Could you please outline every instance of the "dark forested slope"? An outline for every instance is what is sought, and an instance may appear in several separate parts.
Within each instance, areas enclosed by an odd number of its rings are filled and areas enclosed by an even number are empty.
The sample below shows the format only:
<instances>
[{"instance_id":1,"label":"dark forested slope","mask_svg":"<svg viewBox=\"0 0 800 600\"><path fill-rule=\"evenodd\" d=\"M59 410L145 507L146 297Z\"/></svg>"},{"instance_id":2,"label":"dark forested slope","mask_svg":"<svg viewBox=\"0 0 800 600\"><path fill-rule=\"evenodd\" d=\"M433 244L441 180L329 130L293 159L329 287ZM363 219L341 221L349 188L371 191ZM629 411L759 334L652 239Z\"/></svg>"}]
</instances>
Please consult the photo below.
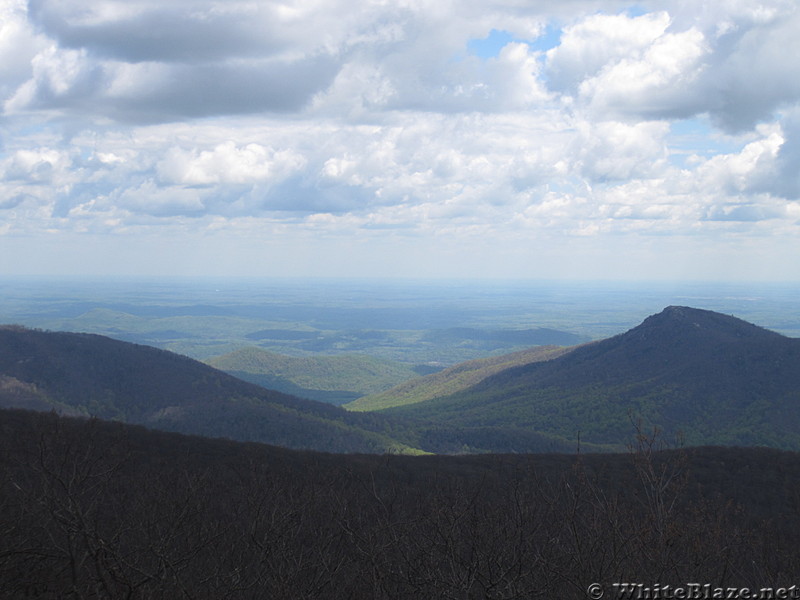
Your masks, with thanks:
<instances>
[{"instance_id":1,"label":"dark forested slope","mask_svg":"<svg viewBox=\"0 0 800 600\"><path fill-rule=\"evenodd\" d=\"M0 327L0 406L50 410L76 415L89 415L196 434L266 442L289 447L348 452L370 452L411 451L409 447L385 434L387 419L376 415L355 415L328 404L297 398L244 382L192 359L161 350L90 334L36 331L14 326Z\"/></svg>"},{"instance_id":2,"label":"dark forested slope","mask_svg":"<svg viewBox=\"0 0 800 600\"><path fill-rule=\"evenodd\" d=\"M255 598L354 600L461 598L467 599L584 598L590 584L599 583L612 598L613 583L630 581L685 586L688 581L718 587L780 588L794 585L798 571L800 464L799 454L768 449L708 448L658 452L646 437L631 453L598 455L525 455L445 457L331 455L157 432L126 424L64 418L51 414L0 409L0 598L250 599Z\"/></svg>"},{"instance_id":3,"label":"dark forested slope","mask_svg":"<svg viewBox=\"0 0 800 600\"><path fill-rule=\"evenodd\" d=\"M631 430L631 420L643 419L649 425L657 425L672 434L682 432L689 444L767 445L798 449L800 443L800 342L730 316L694 308L671 306L624 334L577 348L554 360L523 365L502 371L461 392L410 406L388 409L388 413L414 416L453 424L527 427L568 438L601 443L620 443Z\"/></svg>"},{"instance_id":4,"label":"dark forested slope","mask_svg":"<svg viewBox=\"0 0 800 600\"><path fill-rule=\"evenodd\" d=\"M435 384L441 393L410 385L418 403L375 412L349 413L335 406L294 397L246 383L193 360L161 350L86 334L52 333L9 327L0 328L0 405L96 416L184 432L339 452L435 452L439 453L573 451L579 446L585 450L620 450L630 442L640 419L645 428L657 426L671 436L681 434L688 445L760 445L800 450L800 342L727 315L684 307L669 307L626 333L572 349L556 358L537 352L536 361L505 368L504 358L493 359L490 370L501 368L491 376L482 368L449 369L445 375L418 380ZM463 382L478 371L481 381L468 387Z\"/></svg>"}]
</instances>

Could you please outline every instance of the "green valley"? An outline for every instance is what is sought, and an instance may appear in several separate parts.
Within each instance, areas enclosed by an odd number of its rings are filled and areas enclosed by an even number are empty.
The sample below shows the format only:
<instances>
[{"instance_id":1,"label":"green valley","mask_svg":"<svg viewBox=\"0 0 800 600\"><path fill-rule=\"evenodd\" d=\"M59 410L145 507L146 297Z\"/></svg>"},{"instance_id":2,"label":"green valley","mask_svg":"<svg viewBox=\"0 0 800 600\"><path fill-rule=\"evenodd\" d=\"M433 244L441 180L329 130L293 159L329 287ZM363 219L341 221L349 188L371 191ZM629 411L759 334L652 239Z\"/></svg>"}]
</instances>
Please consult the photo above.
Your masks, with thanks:
<instances>
[{"instance_id":1,"label":"green valley","mask_svg":"<svg viewBox=\"0 0 800 600\"><path fill-rule=\"evenodd\" d=\"M406 381L419 377L425 366L414 368L399 362L359 354L320 355L301 357L286 356L255 347L248 347L224 355L205 359L205 363L239 378L268 388L302 397L341 405L366 395L380 392Z\"/></svg>"}]
</instances>

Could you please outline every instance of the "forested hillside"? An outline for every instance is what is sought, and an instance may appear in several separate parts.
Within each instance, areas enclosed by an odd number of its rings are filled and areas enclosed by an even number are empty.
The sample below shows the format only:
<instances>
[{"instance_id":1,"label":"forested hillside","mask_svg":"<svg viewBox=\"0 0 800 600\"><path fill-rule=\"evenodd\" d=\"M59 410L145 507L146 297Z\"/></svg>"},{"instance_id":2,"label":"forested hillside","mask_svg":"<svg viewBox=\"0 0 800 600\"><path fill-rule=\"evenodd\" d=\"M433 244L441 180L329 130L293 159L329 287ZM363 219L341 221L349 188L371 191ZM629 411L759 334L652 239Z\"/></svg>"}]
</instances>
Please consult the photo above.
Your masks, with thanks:
<instances>
[{"instance_id":1,"label":"forested hillside","mask_svg":"<svg viewBox=\"0 0 800 600\"><path fill-rule=\"evenodd\" d=\"M503 370L466 389L414 404L387 409L383 413L406 416L462 427L486 426L527 428L562 438L604 444L617 444L626 439L632 422L642 418L649 426L657 425L671 436L680 436L687 444L766 445L800 450L800 340L786 337L728 315L685 307L669 307L624 334L582 346L552 360L530 363Z\"/></svg>"},{"instance_id":2,"label":"forested hillside","mask_svg":"<svg viewBox=\"0 0 800 600\"><path fill-rule=\"evenodd\" d=\"M142 424L163 429L204 435L265 442L288 447L344 452L413 452L418 451L389 436L390 420L376 415L355 415L325 403L297 398L244 382L192 359L155 348L123 342L97 335L38 331L11 326L0 327L0 406L57 411L66 414L93 416Z\"/></svg>"},{"instance_id":3,"label":"forested hillside","mask_svg":"<svg viewBox=\"0 0 800 600\"><path fill-rule=\"evenodd\" d=\"M52 414L0 410L0 594L3 598L216 599L279 598L377 600L449 598L584 598L592 582L613 594L613 582L640 581L675 586L695 582L712 586L789 587L800 570L797 499L800 495L800 457L795 453L766 449L703 448L657 452L658 441L643 434L630 453L598 455L506 455L458 457L396 457L329 455L150 431L124 424L62 418Z\"/></svg>"},{"instance_id":4,"label":"forested hillside","mask_svg":"<svg viewBox=\"0 0 800 600\"><path fill-rule=\"evenodd\" d=\"M419 377L419 373L410 366L394 361L356 354L329 356L292 357L253 347L249 347L205 360L207 364L239 378L268 388L302 397L341 405L366 395L383 391L405 381Z\"/></svg>"},{"instance_id":5,"label":"forested hillside","mask_svg":"<svg viewBox=\"0 0 800 600\"><path fill-rule=\"evenodd\" d=\"M391 406L379 411L347 411L329 404L299 398L245 382L198 362L161 350L87 334L50 333L14 327L0 328L0 405L116 419L181 432L337 452L457 453L618 451L627 447L638 423L663 430L667 436L689 445L715 444L800 449L800 342L727 315L684 307L669 307L626 333L569 349L546 347L465 364L410 382L396 396L365 399L361 408Z\"/></svg>"},{"instance_id":6,"label":"forested hillside","mask_svg":"<svg viewBox=\"0 0 800 600\"><path fill-rule=\"evenodd\" d=\"M552 346L541 346L518 352L464 362L438 372L414 379L382 392L365 396L347 404L346 409L356 411L371 411L398 406L403 406L450 395L469 388L492 375L512 367L556 358L571 349Z\"/></svg>"}]
</instances>

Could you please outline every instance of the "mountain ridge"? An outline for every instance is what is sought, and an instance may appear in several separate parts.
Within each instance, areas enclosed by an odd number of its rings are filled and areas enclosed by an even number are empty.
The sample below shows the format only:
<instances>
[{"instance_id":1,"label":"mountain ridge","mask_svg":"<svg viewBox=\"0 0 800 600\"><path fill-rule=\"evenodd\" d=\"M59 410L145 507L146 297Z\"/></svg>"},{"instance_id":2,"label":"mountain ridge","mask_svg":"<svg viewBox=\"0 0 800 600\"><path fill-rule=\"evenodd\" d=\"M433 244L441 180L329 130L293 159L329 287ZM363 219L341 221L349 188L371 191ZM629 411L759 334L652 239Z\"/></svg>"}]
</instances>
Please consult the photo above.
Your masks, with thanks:
<instances>
[{"instance_id":1,"label":"mountain ridge","mask_svg":"<svg viewBox=\"0 0 800 600\"><path fill-rule=\"evenodd\" d=\"M617 443L632 419L642 419L649 426L659 426L673 435L686 435L688 443L759 444L800 449L800 352L800 340L789 338L733 317L690 307L670 306L625 333L581 346L553 360L516 366L492 375L466 390L413 405L386 409L385 414L409 416L465 426L513 424L572 439L583 439L597 443Z\"/></svg>"},{"instance_id":2,"label":"mountain ridge","mask_svg":"<svg viewBox=\"0 0 800 600\"><path fill-rule=\"evenodd\" d=\"M415 448L390 437L387 422L380 416L353 415L332 405L291 396L242 381L193 359L160 349L117 340L96 334L40 331L16 326L0 326L0 374L4 377L0 390L0 406L55 410L62 413L112 419L180 432L264 442L290 447L351 452L416 452Z\"/></svg>"},{"instance_id":3,"label":"mountain ridge","mask_svg":"<svg viewBox=\"0 0 800 600\"><path fill-rule=\"evenodd\" d=\"M375 394L367 395L343 406L349 410L356 411L371 411L406 405L432 399L440 395L449 395L468 388L498 372L505 370L513 366L548 360L561 355L571 349L554 346L541 346L517 352L459 363L444 370L402 383L389 390Z\"/></svg>"},{"instance_id":4,"label":"mountain ridge","mask_svg":"<svg viewBox=\"0 0 800 600\"><path fill-rule=\"evenodd\" d=\"M477 382L416 403L369 412L349 412L332 405L294 397L238 380L209 366L171 352L94 335L36 331L12 326L0 327L0 406L17 406L96 416L181 432L337 452L405 452L468 453L493 452L573 452L577 447L609 451L624 449L639 428L659 428L668 436L681 437L687 445L761 445L800 450L800 339L786 337L729 315L671 305L625 333L547 355L548 348L485 359L497 372L479 371ZM473 362L452 367L451 374L472 376ZM524 355L525 363L506 365Z\"/></svg>"}]
</instances>

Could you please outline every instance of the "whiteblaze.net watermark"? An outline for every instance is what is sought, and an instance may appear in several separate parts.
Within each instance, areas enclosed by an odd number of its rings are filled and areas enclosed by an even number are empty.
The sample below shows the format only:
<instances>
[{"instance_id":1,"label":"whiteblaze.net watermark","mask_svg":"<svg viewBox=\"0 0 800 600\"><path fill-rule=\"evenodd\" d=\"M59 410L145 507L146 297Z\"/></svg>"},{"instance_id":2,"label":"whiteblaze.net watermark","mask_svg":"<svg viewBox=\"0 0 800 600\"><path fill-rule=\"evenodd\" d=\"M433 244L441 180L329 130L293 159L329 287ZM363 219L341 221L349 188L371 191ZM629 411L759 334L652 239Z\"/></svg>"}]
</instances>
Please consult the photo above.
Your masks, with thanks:
<instances>
[{"instance_id":1,"label":"whiteblaze.net watermark","mask_svg":"<svg viewBox=\"0 0 800 600\"><path fill-rule=\"evenodd\" d=\"M617 583L607 584L593 583L587 587L587 597L591 600L700 600L789 600L800 599L800 587L793 585L789 587L764 587L758 588L736 587L724 587L710 584L690 583L679 585L631 583Z\"/></svg>"}]
</instances>

